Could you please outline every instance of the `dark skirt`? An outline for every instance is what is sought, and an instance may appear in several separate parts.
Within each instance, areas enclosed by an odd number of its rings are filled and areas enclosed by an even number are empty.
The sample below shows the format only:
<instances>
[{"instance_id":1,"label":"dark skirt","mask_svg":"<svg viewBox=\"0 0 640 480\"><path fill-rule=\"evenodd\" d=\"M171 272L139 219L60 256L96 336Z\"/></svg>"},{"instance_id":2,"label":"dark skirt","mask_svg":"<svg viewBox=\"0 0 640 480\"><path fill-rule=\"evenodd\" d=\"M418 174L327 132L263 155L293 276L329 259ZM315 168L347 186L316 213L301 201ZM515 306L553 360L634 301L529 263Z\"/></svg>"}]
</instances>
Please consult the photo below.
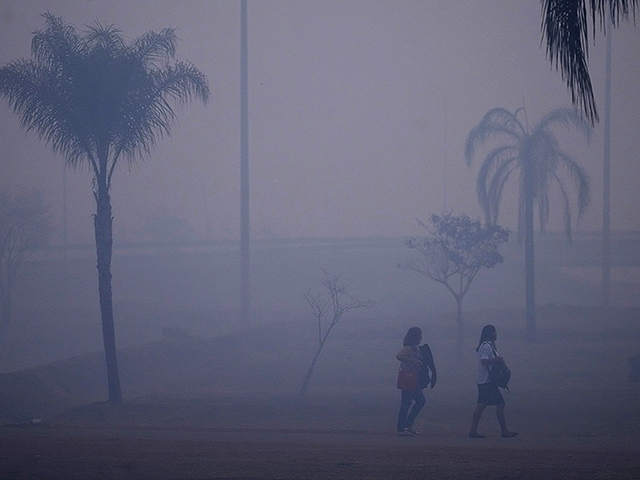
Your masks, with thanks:
<instances>
[{"instance_id":1,"label":"dark skirt","mask_svg":"<svg viewBox=\"0 0 640 480\"><path fill-rule=\"evenodd\" d=\"M479 384L477 385L478 389L478 396L477 403L482 404L489 405L493 405L504 404L504 399L497 385L490 383Z\"/></svg>"}]
</instances>

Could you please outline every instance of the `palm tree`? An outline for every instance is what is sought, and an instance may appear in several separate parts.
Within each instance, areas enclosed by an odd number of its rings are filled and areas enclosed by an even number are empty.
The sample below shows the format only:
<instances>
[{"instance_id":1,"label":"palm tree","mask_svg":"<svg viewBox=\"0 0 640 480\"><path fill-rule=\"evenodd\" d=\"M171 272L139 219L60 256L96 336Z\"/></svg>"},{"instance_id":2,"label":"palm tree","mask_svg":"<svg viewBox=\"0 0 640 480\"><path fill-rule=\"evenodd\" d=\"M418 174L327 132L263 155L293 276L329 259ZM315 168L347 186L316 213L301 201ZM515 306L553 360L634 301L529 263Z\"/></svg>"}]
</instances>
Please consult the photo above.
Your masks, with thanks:
<instances>
[{"instance_id":1,"label":"palm tree","mask_svg":"<svg viewBox=\"0 0 640 480\"><path fill-rule=\"evenodd\" d=\"M543 0L541 29L544 42L547 46L547 55L552 64L560 69L570 91L574 105L579 106L592 124L598 121L598 116L591 81L587 64L588 54L589 24L594 33L597 27L606 34L606 28L609 24L608 14L613 27L619 26L621 20L628 20L630 11L634 16L639 0Z\"/></svg>"},{"instance_id":2,"label":"palm tree","mask_svg":"<svg viewBox=\"0 0 640 480\"><path fill-rule=\"evenodd\" d=\"M529 341L536 341L534 265L534 210L537 206L541 231L549 221L549 190L554 183L559 188L564 205L564 224L566 237L571 242L571 208L569 195L565 184L560 177L561 170L565 170L579 191L577 200L579 217L590 203L590 185L588 176L582 167L560 149L558 142L550 128L555 124L573 125L589 139L592 127L573 109L557 109L548 114L531 130L518 119L518 114L525 111L522 107L512 113L503 108L495 108L487 112L479 124L471 130L466 140L465 156L468 166L472 163L476 150L492 138L503 140L485 156L477 177L477 190L478 200L485 213L488 222L495 223L498 217L503 188L513 172L519 172L520 188L518 226L519 242L524 235L525 256L526 336Z\"/></svg>"},{"instance_id":3,"label":"palm tree","mask_svg":"<svg viewBox=\"0 0 640 480\"><path fill-rule=\"evenodd\" d=\"M193 64L182 62L169 63L175 57L176 38L174 29L168 28L158 33L149 31L127 45L118 28L96 24L81 36L61 18L46 13L46 28L35 32L32 42L32 59L19 59L0 68L0 92L21 118L21 126L47 141L54 152L63 154L67 165L74 167L88 166L93 176L92 184L96 205L94 225L96 243L99 296L110 402L122 402L116 351L111 288L112 220L110 189L114 170L122 157L130 164L138 157L148 154L156 141L169 133L176 116L169 101L187 102L195 96L207 102L209 90L206 78Z\"/></svg>"}]
</instances>

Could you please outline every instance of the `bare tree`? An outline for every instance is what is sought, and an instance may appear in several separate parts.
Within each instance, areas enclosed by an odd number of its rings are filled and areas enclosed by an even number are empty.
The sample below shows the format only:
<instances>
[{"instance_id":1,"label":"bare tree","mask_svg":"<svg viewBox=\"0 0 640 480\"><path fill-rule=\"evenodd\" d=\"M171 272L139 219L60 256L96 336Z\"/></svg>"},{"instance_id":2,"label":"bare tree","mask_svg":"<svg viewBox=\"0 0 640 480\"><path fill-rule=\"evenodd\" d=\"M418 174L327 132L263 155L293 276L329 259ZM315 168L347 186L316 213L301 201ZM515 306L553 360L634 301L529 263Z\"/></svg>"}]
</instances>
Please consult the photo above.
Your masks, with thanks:
<instances>
[{"instance_id":1,"label":"bare tree","mask_svg":"<svg viewBox=\"0 0 640 480\"><path fill-rule=\"evenodd\" d=\"M455 216L448 214L443 216L431 215L431 226L427 226L421 220L417 222L431 234L427 237L410 239L407 243L408 247L416 250L422 255L420 260L412 260L400 266L414 271L445 286L455 298L457 309L457 355L461 358L464 333L463 309L463 300L478 272L483 267L490 268L504 261L497 248L508 240L508 231L495 224L487 224L483 226L479 220L472 220L466 215Z\"/></svg>"},{"instance_id":2,"label":"bare tree","mask_svg":"<svg viewBox=\"0 0 640 480\"><path fill-rule=\"evenodd\" d=\"M323 277L322 284L328 293L328 297L322 294L314 294L309 290L304 291L302 295L311 308L313 314L317 322L318 330L318 347L305 377L299 393L300 398L304 397L309 381L313 373L317 361L331 331L339 322L344 314L351 310L369 306L372 302L359 300L348 294L346 285L340 283L339 276L328 272L323 269ZM326 314L332 315L331 319L327 326L323 329L323 320Z\"/></svg>"},{"instance_id":3,"label":"bare tree","mask_svg":"<svg viewBox=\"0 0 640 480\"><path fill-rule=\"evenodd\" d=\"M12 305L14 287L18 271L24 260L36 250L47 243L52 232L49 209L39 192L21 194L13 197L0 190L0 341L4 338L12 321Z\"/></svg>"}]
</instances>

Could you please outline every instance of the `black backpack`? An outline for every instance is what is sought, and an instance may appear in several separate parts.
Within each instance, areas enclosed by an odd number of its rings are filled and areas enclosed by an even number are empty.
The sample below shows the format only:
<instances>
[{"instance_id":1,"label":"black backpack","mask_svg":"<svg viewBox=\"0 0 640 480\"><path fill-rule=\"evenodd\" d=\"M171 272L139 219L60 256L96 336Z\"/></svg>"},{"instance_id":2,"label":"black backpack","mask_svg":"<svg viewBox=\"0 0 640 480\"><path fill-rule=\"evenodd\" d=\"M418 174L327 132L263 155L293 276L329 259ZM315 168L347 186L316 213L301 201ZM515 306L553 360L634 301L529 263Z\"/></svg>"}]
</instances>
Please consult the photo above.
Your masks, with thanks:
<instances>
[{"instance_id":1,"label":"black backpack","mask_svg":"<svg viewBox=\"0 0 640 480\"><path fill-rule=\"evenodd\" d=\"M505 389L509 392L508 384L511 376L511 371L507 365L503 362L498 363L494 363L489 371L489 378L490 382L496 385L501 388ZM496 356L497 356L497 351L492 347Z\"/></svg>"},{"instance_id":2,"label":"black backpack","mask_svg":"<svg viewBox=\"0 0 640 480\"><path fill-rule=\"evenodd\" d=\"M420 369L419 373L419 377L418 381L420 388L424 389L430 384L431 380L431 374L430 370L429 365L433 364L433 358L432 353L429 346L426 343L419 347L421 354L423 358L423 363Z\"/></svg>"}]
</instances>

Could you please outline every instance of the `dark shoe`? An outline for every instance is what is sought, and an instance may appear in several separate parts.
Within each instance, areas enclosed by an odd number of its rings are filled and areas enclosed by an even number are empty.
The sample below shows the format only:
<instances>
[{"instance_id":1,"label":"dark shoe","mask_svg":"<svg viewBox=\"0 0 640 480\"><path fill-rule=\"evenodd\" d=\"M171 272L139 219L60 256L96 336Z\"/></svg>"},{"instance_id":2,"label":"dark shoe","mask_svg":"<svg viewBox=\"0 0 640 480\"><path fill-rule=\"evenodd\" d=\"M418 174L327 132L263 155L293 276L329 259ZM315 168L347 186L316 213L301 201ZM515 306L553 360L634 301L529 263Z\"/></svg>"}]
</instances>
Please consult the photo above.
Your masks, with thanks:
<instances>
[{"instance_id":1,"label":"dark shoe","mask_svg":"<svg viewBox=\"0 0 640 480\"><path fill-rule=\"evenodd\" d=\"M505 438L510 438L514 437L518 435L518 432L514 432L508 431L510 432L506 432L502 433L502 437Z\"/></svg>"},{"instance_id":2,"label":"dark shoe","mask_svg":"<svg viewBox=\"0 0 640 480\"><path fill-rule=\"evenodd\" d=\"M468 436L471 438L485 438L487 437L476 432L470 432Z\"/></svg>"}]
</instances>

